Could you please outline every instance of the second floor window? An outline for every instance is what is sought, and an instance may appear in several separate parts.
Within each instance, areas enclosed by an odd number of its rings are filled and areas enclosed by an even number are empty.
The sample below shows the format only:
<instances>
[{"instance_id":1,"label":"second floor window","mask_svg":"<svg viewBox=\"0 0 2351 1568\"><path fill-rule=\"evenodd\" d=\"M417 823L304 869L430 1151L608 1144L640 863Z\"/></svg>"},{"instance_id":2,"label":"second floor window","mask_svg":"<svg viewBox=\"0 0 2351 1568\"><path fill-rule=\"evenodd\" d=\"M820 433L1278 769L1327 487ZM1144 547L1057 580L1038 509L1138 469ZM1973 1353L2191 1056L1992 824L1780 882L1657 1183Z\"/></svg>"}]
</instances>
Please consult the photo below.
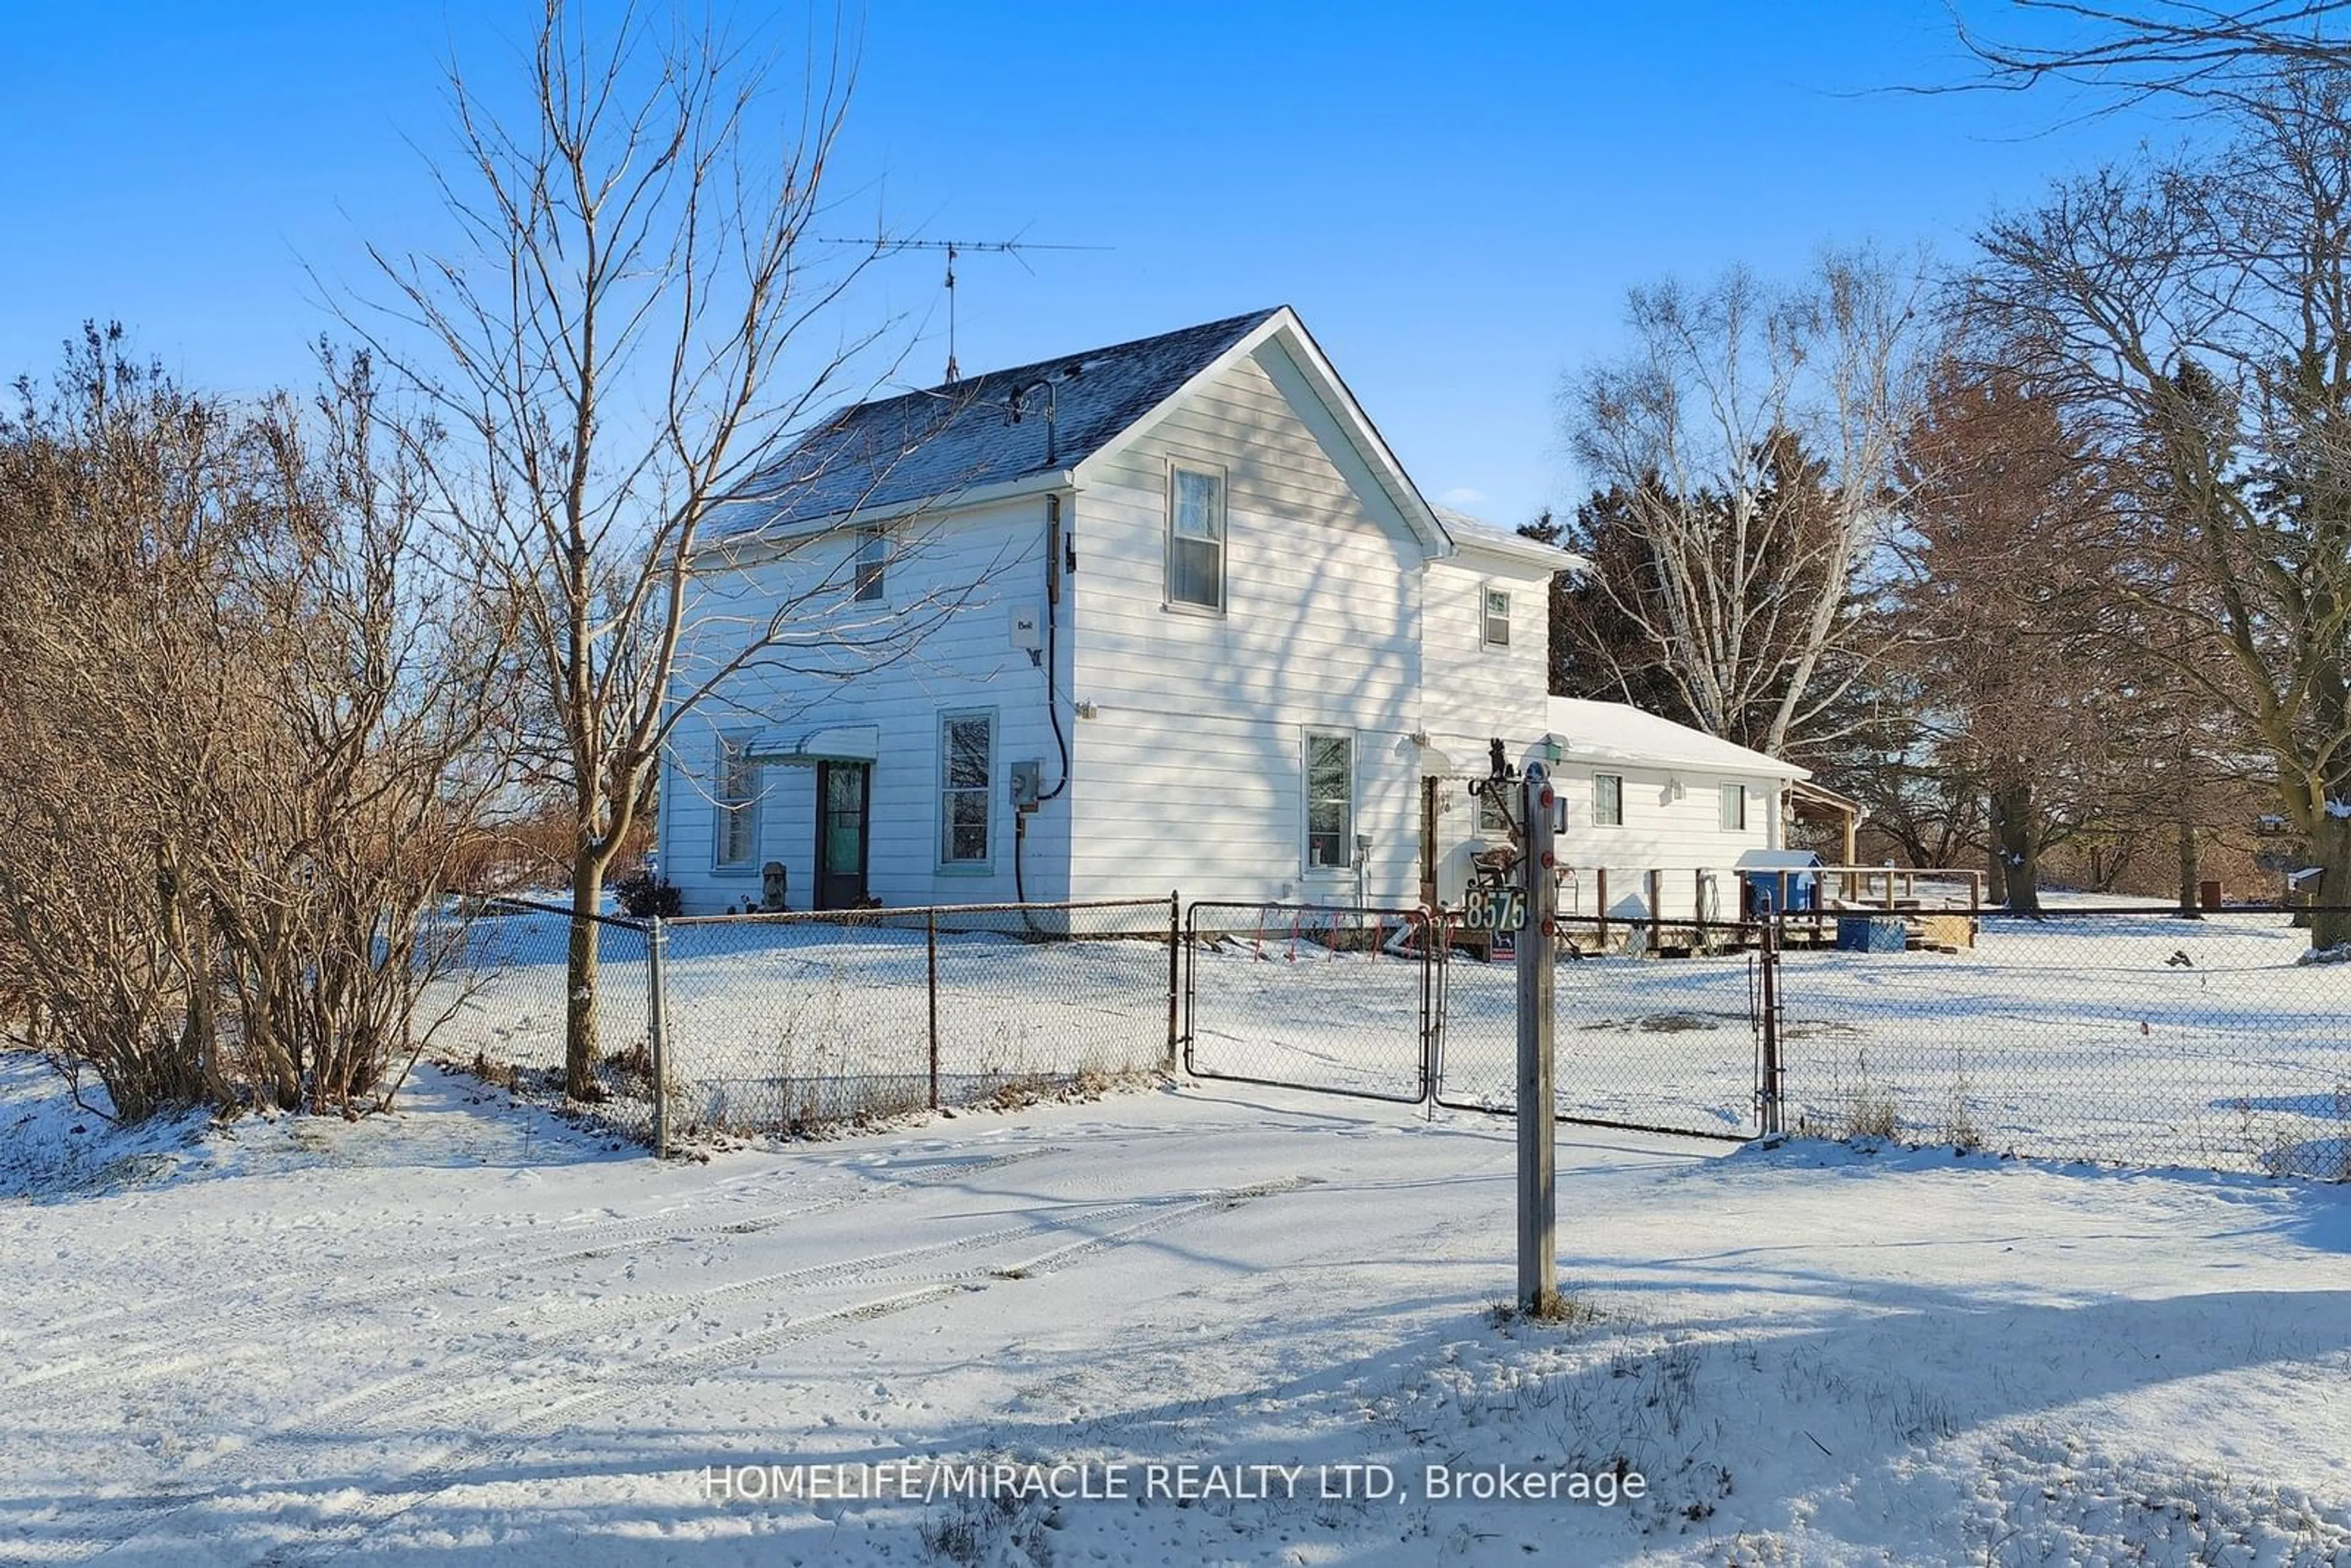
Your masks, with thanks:
<instances>
[{"instance_id":1,"label":"second floor window","mask_svg":"<svg viewBox=\"0 0 2351 1568\"><path fill-rule=\"evenodd\" d=\"M1221 476L1216 473L1177 465L1171 468L1165 590L1170 603L1215 610L1223 609L1225 519Z\"/></svg>"},{"instance_id":2,"label":"second floor window","mask_svg":"<svg viewBox=\"0 0 2351 1568\"><path fill-rule=\"evenodd\" d=\"M1743 784L1723 784L1720 793L1720 825L1727 831L1742 832L1747 830L1747 793Z\"/></svg>"},{"instance_id":3,"label":"second floor window","mask_svg":"<svg viewBox=\"0 0 2351 1568\"><path fill-rule=\"evenodd\" d=\"M1507 648L1510 642L1510 595L1505 591L1488 589L1482 593L1481 644L1493 648Z\"/></svg>"},{"instance_id":4,"label":"second floor window","mask_svg":"<svg viewBox=\"0 0 2351 1568\"><path fill-rule=\"evenodd\" d=\"M886 533L881 528L868 528L858 530L854 568L852 597L855 601L882 601L884 597L884 575L888 559L888 541Z\"/></svg>"}]
</instances>

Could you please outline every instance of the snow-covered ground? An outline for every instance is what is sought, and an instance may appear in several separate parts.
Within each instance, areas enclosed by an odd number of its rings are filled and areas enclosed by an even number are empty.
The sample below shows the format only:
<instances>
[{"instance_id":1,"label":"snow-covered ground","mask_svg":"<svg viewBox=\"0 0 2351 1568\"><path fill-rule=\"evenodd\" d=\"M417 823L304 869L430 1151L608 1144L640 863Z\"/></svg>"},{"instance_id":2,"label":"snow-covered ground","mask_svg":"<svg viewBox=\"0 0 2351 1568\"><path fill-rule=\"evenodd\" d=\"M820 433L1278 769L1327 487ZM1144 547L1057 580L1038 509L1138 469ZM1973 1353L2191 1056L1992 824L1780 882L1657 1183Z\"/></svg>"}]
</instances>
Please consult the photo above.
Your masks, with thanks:
<instances>
[{"instance_id":1,"label":"snow-covered ground","mask_svg":"<svg viewBox=\"0 0 2351 1568\"><path fill-rule=\"evenodd\" d=\"M429 1068L389 1118L153 1126L117 1136L64 1102L35 1062L0 1057L0 1559L42 1563L2330 1563L2351 1556L2351 1188L2240 1176L2128 1173L1797 1142L1769 1149L1562 1128L1561 1264L1580 1315L1564 1326L1497 1321L1514 1278L1511 1130L1492 1118L1207 1082L664 1166ZM1437 1498L1509 1480L1585 1500ZM769 1495L783 1484L882 1490L867 1500Z\"/></svg>"},{"instance_id":2,"label":"snow-covered ground","mask_svg":"<svg viewBox=\"0 0 2351 1568\"><path fill-rule=\"evenodd\" d=\"M2046 922L1989 919L1977 946L1954 954L1789 951L1780 969L1786 1125L1844 1134L1857 1129L2050 1157L2340 1176L2351 1168L2351 964L2300 965L2308 939L2276 915L2234 915L2200 921L2105 915L2076 905ZM673 925L667 969L673 1126L774 1129L925 1104L930 1092L928 964L923 931L746 920ZM1178 978L1197 1073L1417 1101L1425 1077L1423 1019L1436 1018L1437 1098L1453 1106L1509 1109L1515 1082L1515 980L1510 967L1458 956L1439 974L1377 949L1396 927L1344 916L1336 943L1280 912L1189 953ZM1680 959L1609 957L1562 963L1556 988L1558 1107L1567 1116L1716 1135L1755 1131L1758 1055L1754 959L1738 954ZM967 1105L1024 1079L1147 1071L1164 1058L1169 967L1164 936L1041 944L998 933L946 933L938 937L940 1097ZM551 1069L561 1061L562 924L535 916L486 923L478 941L487 977L435 1043L444 1055ZM618 1052L645 1035L642 937L607 932L607 1043ZM643 1074L616 1076L613 1114L625 1125L646 1120ZM1165 904L1095 916L1098 930L1165 931Z\"/></svg>"}]
</instances>

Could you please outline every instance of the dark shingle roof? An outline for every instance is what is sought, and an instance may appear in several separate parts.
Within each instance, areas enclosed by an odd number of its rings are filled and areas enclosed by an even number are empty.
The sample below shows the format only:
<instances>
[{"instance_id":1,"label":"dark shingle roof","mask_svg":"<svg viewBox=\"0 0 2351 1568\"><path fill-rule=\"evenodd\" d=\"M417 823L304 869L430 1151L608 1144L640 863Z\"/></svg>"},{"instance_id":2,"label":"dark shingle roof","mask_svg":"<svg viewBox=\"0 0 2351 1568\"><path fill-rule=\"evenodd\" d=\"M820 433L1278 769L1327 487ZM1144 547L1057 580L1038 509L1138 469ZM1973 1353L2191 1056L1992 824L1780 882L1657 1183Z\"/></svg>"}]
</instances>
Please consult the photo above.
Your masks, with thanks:
<instances>
[{"instance_id":1,"label":"dark shingle roof","mask_svg":"<svg viewBox=\"0 0 2351 1568\"><path fill-rule=\"evenodd\" d=\"M1104 446L1274 314L1265 309L1128 342L989 372L927 390L854 405L829 418L779 458L762 465L712 517L707 528L712 535L734 535L864 509L885 509L1072 465ZM1047 461L1049 393L1033 383L1051 381L1052 461ZM1018 423L1008 405L1020 393Z\"/></svg>"}]
</instances>

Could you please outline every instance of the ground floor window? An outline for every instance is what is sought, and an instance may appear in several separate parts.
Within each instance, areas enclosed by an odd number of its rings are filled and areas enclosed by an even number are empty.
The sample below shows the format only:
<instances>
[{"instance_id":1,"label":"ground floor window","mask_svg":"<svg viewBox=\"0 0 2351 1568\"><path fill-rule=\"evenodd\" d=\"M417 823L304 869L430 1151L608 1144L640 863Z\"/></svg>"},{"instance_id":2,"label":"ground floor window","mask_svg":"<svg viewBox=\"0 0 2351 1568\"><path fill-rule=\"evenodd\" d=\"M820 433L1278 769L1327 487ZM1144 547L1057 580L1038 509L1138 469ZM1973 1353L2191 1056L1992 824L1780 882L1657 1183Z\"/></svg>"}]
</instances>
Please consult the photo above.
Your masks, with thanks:
<instances>
[{"instance_id":1,"label":"ground floor window","mask_svg":"<svg viewBox=\"0 0 2351 1568\"><path fill-rule=\"evenodd\" d=\"M1512 826L1509 810L1499 793L1489 789L1479 792L1476 799L1476 816L1477 831L1482 835L1507 837L1511 833Z\"/></svg>"},{"instance_id":2,"label":"ground floor window","mask_svg":"<svg viewBox=\"0 0 2351 1568\"><path fill-rule=\"evenodd\" d=\"M941 723L941 862L946 865L978 865L988 862L995 716L992 713L944 715Z\"/></svg>"},{"instance_id":3,"label":"ground floor window","mask_svg":"<svg viewBox=\"0 0 2351 1568\"><path fill-rule=\"evenodd\" d=\"M1353 738L1347 735L1309 732L1305 739L1305 772L1307 841L1306 862L1308 870L1345 868L1352 865Z\"/></svg>"},{"instance_id":4,"label":"ground floor window","mask_svg":"<svg viewBox=\"0 0 2351 1568\"><path fill-rule=\"evenodd\" d=\"M713 862L719 868L746 868L757 859L758 834L758 769L748 759L748 740L741 736L721 737L714 794L716 820Z\"/></svg>"},{"instance_id":5,"label":"ground floor window","mask_svg":"<svg viewBox=\"0 0 2351 1568\"><path fill-rule=\"evenodd\" d=\"M1747 828L1747 791L1742 784L1730 783L1721 786L1721 826L1726 831L1744 831Z\"/></svg>"},{"instance_id":6,"label":"ground floor window","mask_svg":"<svg viewBox=\"0 0 2351 1568\"><path fill-rule=\"evenodd\" d=\"M1619 775L1595 773L1593 777L1593 823L1602 826L1621 826L1624 821L1623 799L1623 778Z\"/></svg>"}]
</instances>

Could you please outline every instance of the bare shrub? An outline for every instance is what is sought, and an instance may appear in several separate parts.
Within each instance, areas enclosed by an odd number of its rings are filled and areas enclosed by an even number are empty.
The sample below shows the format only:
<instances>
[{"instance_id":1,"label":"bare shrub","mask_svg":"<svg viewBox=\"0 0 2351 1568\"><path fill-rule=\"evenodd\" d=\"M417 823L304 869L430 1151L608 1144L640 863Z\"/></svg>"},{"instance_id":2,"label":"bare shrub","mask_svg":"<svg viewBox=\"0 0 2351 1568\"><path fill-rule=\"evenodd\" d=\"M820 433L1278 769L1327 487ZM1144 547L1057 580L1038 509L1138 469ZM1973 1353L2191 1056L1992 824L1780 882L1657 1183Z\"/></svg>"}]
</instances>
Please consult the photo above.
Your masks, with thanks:
<instances>
[{"instance_id":1,"label":"bare shrub","mask_svg":"<svg viewBox=\"0 0 2351 1568\"><path fill-rule=\"evenodd\" d=\"M45 399L25 382L0 433L0 706L15 740L0 761L0 980L41 1026L17 1037L99 1078L121 1119L196 1102L350 1111L388 1095L390 1069L431 1033L421 1001L458 937L437 915L444 873L499 774L481 745L500 617L423 546L414 468L380 438L383 422L365 361L328 361L330 385L309 412L283 397L234 409L123 357L118 329L89 329Z\"/></svg>"}]
</instances>

